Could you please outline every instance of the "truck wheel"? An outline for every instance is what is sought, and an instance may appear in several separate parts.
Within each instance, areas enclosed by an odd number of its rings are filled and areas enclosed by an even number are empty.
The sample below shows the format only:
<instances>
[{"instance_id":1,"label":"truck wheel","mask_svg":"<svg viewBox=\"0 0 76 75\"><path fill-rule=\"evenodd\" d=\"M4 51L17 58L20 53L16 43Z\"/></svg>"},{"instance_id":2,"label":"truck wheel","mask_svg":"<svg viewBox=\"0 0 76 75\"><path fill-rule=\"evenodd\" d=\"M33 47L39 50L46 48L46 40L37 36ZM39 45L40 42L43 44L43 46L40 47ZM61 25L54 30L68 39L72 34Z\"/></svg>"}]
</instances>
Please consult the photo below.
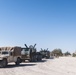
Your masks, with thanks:
<instances>
[{"instance_id":1,"label":"truck wheel","mask_svg":"<svg viewBox=\"0 0 76 75\"><path fill-rule=\"evenodd\" d=\"M21 59L19 58L16 59L18 60L14 63L17 65L19 65L21 61Z\"/></svg>"},{"instance_id":2,"label":"truck wheel","mask_svg":"<svg viewBox=\"0 0 76 75\"><path fill-rule=\"evenodd\" d=\"M1 62L1 67L3 68L7 66L7 59L3 59Z\"/></svg>"}]
</instances>

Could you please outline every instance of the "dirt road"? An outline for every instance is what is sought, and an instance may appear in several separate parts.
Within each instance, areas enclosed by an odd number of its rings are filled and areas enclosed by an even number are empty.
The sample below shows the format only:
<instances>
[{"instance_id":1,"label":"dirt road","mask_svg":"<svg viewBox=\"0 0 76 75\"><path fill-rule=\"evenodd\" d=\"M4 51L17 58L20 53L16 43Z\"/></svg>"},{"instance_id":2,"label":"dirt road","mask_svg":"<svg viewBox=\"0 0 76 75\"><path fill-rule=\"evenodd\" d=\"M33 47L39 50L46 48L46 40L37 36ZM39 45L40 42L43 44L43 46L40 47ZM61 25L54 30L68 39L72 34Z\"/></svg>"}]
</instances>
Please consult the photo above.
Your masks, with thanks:
<instances>
[{"instance_id":1,"label":"dirt road","mask_svg":"<svg viewBox=\"0 0 76 75\"><path fill-rule=\"evenodd\" d=\"M61 58L51 59L43 60L42 62L30 63L23 63L19 65L21 66L16 66L14 65L16 64L12 63L7 66L7 68L0 68L0 75L76 75L76 58L70 57L59 57Z\"/></svg>"}]
</instances>

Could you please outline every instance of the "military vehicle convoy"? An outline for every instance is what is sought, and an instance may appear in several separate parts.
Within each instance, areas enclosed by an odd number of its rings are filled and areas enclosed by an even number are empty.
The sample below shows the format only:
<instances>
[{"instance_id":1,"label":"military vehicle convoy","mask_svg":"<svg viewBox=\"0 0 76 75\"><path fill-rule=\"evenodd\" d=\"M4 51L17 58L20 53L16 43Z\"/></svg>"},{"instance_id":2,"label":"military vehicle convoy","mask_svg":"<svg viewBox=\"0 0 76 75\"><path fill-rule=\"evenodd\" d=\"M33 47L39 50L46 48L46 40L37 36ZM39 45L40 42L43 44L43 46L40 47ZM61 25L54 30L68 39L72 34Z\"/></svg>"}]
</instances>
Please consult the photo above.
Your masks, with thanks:
<instances>
[{"instance_id":1,"label":"military vehicle convoy","mask_svg":"<svg viewBox=\"0 0 76 75\"><path fill-rule=\"evenodd\" d=\"M30 62L41 61L42 60L42 56L40 52L37 52L36 47L35 49L36 43L34 46L30 45L29 48L25 43L25 48L19 47L18 46L14 47L0 47L0 67L5 67L9 64L7 63L14 62L15 62L16 65L19 65L20 63L26 61L24 60L29 60Z\"/></svg>"},{"instance_id":2,"label":"military vehicle convoy","mask_svg":"<svg viewBox=\"0 0 76 75\"><path fill-rule=\"evenodd\" d=\"M25 60L29 60L27 61L32 62L40 61L43 59L41 58L46 58L46 59L50 58L50 51L47 50L49 49L41 49L41 51L37 52L36 47L35 49L36 43L33 47L33 45L27 46L26 43L24 48L22 47L14 46L16 47L0 47L0 67L5 67L9 64L7 63L14 62L15 62L16 65L19 65L21 62L25 62Z\"/></svg>"},{"instance_id":3,"label":"military vehicle convoy","mask_svg":"<svg viewBox=\"0 0 76 75\"><path fill-rule=\"evenodd\" d=\"M42 54L42 58L44 58L49 59L50 57L50 50L49 52L47 47L47 49L42 49L42 47L40 53Z\"/></svg>"}]
</instances>

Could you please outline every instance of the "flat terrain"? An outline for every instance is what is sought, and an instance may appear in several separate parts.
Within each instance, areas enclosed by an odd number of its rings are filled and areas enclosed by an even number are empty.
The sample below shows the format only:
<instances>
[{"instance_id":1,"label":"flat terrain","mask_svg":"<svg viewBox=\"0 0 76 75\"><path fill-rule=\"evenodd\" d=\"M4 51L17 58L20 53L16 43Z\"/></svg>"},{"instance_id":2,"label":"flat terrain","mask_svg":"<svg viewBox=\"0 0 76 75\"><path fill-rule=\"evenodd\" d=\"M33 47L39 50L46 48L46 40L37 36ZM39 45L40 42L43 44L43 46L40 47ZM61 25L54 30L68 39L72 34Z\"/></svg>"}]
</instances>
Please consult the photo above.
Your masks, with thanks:
<instances>
[{"instance_id":1,"label":"flat terrain","mask_svg":"<svg viewBox=\"0 0 76 75\"><path fill-rule=\"evenodd\" d=\"M12 63L7 66L7 68L0 68L0 75L76 75L76 58L72 57L59 57L61 58L49 59L43 60L42 62L30 63L23 63L19 65L21 66L16 66L14 65L16 64Z\"/></svg>"}]
</instances>

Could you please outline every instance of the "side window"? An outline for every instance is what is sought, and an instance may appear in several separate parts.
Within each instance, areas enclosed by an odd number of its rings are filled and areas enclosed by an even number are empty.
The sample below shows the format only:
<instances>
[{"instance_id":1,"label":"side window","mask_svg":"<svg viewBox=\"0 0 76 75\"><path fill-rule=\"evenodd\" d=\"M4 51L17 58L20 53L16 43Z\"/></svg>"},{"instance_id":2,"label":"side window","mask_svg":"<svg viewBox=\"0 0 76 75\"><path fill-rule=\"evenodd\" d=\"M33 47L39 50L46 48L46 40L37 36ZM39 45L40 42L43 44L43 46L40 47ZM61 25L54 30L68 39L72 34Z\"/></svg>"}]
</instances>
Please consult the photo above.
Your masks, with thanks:
<instances>
[{"instance_id":1,"label":"side window","mask_svg":"<svg viewBox=\"0 0 76 75\"><path fill-rule=\"evenodd\" d=\"M10 53L11 57L13 54L11 51Z\"/></svg>"},{"instance_id":2,"label":"side window","mask_svg":"<svg viewBox=\"0 0 76 75\"><path fill-rule=\"evenodd\" d=\"M1 51L0 53L1 55Z\"/></svg>"},{"instance_id":3,"label":"side window","mask_svg":"<svg viewBox=\"0 0 76 75\"><path fill-rule=\"evenodd\" d=\"M2 54L8 54L8 52L4 51L6 52L2 52Z\"/></svg>"}]
</instances>

